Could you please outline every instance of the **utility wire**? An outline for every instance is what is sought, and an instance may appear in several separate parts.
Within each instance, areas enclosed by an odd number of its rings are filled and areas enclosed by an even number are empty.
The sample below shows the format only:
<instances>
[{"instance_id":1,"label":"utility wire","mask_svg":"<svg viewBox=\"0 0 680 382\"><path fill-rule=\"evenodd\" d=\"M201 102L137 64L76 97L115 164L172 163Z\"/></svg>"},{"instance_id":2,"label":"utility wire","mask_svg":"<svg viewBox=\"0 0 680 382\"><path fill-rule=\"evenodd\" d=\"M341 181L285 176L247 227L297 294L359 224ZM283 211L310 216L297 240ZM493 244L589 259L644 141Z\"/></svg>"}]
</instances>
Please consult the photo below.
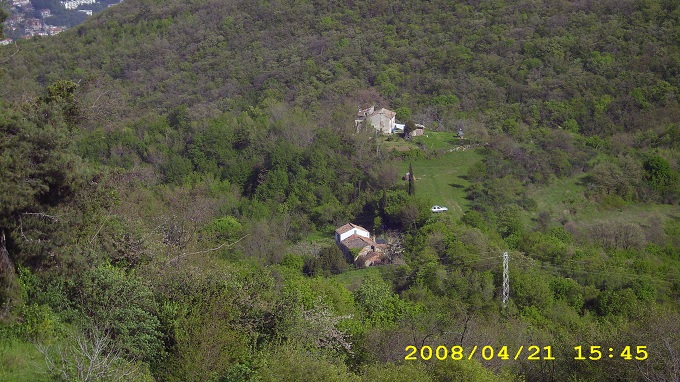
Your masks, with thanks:
<instances>
[{"instance_id":1,"label":"utility wire","mask_svg":"<svg viewBox=\"0 0 680 382\"><path fill-rule=\"evenodd\" d=\"M672 285L675 282L680 282L680 279L667 276L663 279L652 275L632 273L625 270L625 268L604 264L598 267L603 269L594 270L582 269L566 266L565 264L551 264L541 263L536 259L530 256L525 256L516 260L518 263L541 268L555 272L559 271L577 273L588 275L599 275L610 276L614 275L642 279L648 279ZM577 264L590 265L586 262L581 263L572 259L573 263Z\"/></svg>"},{"instance_id":2,"label":"utility wire","mask_svg":"<svg viewBox=\"0 0 680 382\"><path fill-rule=\"evenodd\" d=\"M577 273L583 275L617 276L654 281L672 286L674 282L680 282L680 278L671 277L667 276L662 278L653 275L632 273L621 267L607 264L597 265L597 269L588 269L576 268L580 265L587 266L593 265L589 260L572 260L566 259L564 261L572 265L545 263L546 259L543 257L524 254L514 254L513 258L513 262L521 265L539 268L550 271L558 275L566 273ZM490 266L502 263L503 255L498 256L492 256L473 259L461 260L453 260L451 265L458 266L468 267L481 266Z\"/></svg>"}]
</instances>

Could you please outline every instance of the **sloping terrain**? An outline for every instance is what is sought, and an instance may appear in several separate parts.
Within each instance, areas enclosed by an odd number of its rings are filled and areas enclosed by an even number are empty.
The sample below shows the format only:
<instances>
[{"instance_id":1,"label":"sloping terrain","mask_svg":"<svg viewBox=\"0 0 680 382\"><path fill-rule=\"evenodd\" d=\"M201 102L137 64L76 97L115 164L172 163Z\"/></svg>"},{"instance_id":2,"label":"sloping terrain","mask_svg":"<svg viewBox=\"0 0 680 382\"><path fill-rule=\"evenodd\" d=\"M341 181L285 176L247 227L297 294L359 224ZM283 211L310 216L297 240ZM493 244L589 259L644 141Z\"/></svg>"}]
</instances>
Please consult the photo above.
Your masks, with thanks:
<instances>
[{"instance_id":1,"label":"sloping terrain","mask_svg":"<svg viewBox=\"0 0 680 382\"><path fill-rule=\"evenodd\" d=\"M680 334L680 124L680 5L666 0L595 1L306 1L128 0L59 35L0 47L0 252L5 267L0 275L0 361L3 379L33 379L24 372L29 359L45 379L85 380L85 368L105 379L184 381L335 380L339 381L678 380ZM356 270L333 242L333 230L351 221L388 240L390 265ZM404 124L424 123L426 135L409 140L354 128L356 110L374 105L393 109ZM460 128L476 148L462 151L456 135ZM411 166L415 175L415 192L401 177ZM505 277L510 277L510 301L501 302ZM432 214L431 204L447 205L450 213ZM539 362L529 357L530 346L538 350ZM503 252L509 252L508 272L503 269Z\"/></svg>"}]
</instances>

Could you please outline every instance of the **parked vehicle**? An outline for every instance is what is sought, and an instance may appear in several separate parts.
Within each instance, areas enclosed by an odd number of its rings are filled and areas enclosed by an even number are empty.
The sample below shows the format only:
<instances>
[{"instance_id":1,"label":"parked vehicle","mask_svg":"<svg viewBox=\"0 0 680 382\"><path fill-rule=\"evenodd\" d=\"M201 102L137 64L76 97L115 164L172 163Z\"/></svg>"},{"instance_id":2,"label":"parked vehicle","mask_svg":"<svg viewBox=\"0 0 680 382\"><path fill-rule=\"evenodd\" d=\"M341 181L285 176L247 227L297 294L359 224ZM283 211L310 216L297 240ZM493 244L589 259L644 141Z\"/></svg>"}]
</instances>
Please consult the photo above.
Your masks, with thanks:
<instances>
[{"instance_id":1,"label":"parked vehicle","mask_svg":"<svg viewBox=\"0 0 680 382\"><path fill-rule=\"evenodd\" d=\"M448 211L448 208L446 207L436 205L431 208L431 210L434 214L435 213L441 212Z\"/></svg>"}]
</instances>

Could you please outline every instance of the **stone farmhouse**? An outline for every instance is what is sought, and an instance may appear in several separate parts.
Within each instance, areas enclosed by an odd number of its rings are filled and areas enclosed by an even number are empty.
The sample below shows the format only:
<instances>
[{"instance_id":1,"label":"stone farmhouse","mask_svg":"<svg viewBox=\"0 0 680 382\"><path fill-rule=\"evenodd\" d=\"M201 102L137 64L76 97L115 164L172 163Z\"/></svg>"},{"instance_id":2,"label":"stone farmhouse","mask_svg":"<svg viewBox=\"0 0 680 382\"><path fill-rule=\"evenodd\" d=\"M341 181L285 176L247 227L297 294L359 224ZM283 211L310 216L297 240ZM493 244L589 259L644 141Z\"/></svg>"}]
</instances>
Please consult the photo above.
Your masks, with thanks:
<instances>
[{"instance_id":1,"label":"stone farmhouse","mask_svg":"<svg viewBox=\"0 0 680 382\"><path fill-rule=\"evenodd\" d=\"M346 257L351 258L357 268L383 264L387 262L386 258L387 248L387 244L378 243L371 238L368 230L352 223L348 223L336 229L335 234L336 243Z\"/></svg>"},{"instance_id":2,"label":"stone farmhouse","mask_svg":"<svg viewBox=\"0 0 680 382\"><path fill-rule=\"evenodd\" d=\"M366 126L368 123L378 131L384 134L391 134L395 132L396 118L396 114L394 111L384 108L382 108L376 111L374 105L366 109L359 109L355 121L355 126L358 132L360 127Z\"/></svg>"},{"instance_id":3,"label":"stone farmhouse","mask_svg":"<svg viewBox=\"0 0 680 382\"><path fill-rule=\"evenodd\" d=\"M375 106L372 106L366 109L359 109L355 121L355 127L358 133L360 128L365 127L369 124L379 132L383 134L404 134L405 124L396 123L396 112L385 108L375 110ZM409 133L409 138L417 136L424 135L424 126L421 124L415 124L415 129Z\"/></svg>"}]
</instances>

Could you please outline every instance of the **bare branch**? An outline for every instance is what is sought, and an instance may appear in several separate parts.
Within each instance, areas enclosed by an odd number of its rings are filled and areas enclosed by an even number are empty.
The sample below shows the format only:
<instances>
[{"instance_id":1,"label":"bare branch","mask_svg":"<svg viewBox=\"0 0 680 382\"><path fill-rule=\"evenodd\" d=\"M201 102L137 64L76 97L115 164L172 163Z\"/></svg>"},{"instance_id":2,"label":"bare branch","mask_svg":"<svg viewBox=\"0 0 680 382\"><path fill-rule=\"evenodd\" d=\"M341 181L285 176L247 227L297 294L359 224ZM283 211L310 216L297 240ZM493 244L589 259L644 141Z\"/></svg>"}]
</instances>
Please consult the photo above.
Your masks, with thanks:
<instances>
[{"instance_id":1,"label":"bare branch","mask_svg":"<svg viewBox=\"0 0 680 382\"><path fill-rule=\"evenodd\" d=\"M49 239L45 240L38 238L37 240L28 238L25 234L23 230L23 221L22 216L36 216L42 218L46 218L51 220L55 223L59 221L57 216L50 215L41 212L37 213L25 212L19 215L19 231L20 235L25 241L30 242L36 242L40 243L44 241L49 241ZM45 233L35 229L30 230L40 235Z\"/></svg>"},{"instance_id":2,"label":"bare branch","mask_svg":"<svg viewBox=\"0 0 680 382\"><path fill-rule=\"evenodd\" d=\"M92 244L100 232L103 227L109 219L111 215L110 212L99 227L98 229L92 237L89 242L89 244Z\"/></svg>"},{"instance_id":3,"label":"bare branch","mask_svg":"<svg viewBox=\"0 0 680 382\"><path fill-rule=\"evenodd\" d=\"M48 218L55 222L58 222L58 217L41 212L36 213L26 212L25 212L21 214L24 215L30 215L37 216L45 218Z\"/></svg>"},{"instance_id":4,"label":"bare branch","mask_svg":"<svg viewBox=\"0 0 680 382\"><path fill-rule=\"evenodd\" d=\"M101 97L109 92L108 90L106 91L105 91L100 94L99 95L93 103L91 107L94 108Z\"/></svg>"},{"instance_id":5,"label":"bare branch","mask_svg":"<svg viewBox=\"0 0 680 382\"><path fill-rule=\"evenodd\" d=\"M10 55L3 62L2 60L2 64L4 64L10 61L11 58L17 54L20 50L16 42L17 41L14 41L14 45L16 49L15 52ZM5 94L7 94L6 92Z\"/></svg>"},{"instance_id":6,"label":"bare branch","mask_svg":"<svg viewBox=\"0 0 680 382\"><path fill-rule=\"evenodd\" d=\"M109 380L121 381L136 380L135 375L139 370L135 364L122 358L119 350L114 348L110 336L95 328L90 330L82 330L72 333L72 337L68 339L66 344L57 346L56 351L52 352L50 347L40 343L34 345L44 357L48 371L54 375L59 375L65 380L78 380L84 382L100 380L104 379Z\"/></svg>"},{"instance_id":7,"label":"bare branch","mask_svg":"<svg viewBox=\"0 0 680 382\"><path fill-rule=\"evenodd\" d=\"M211 252L216 251L224 247L230 247L236 244L248 236L250 234L246 234L234 242L229 244L226 242L216 247L200 251L195 252L183 253L171 259L167 259L167 263L173 263L177 261L181 258L192 255L207 253Z\"/></svg>"}]
</instances>

